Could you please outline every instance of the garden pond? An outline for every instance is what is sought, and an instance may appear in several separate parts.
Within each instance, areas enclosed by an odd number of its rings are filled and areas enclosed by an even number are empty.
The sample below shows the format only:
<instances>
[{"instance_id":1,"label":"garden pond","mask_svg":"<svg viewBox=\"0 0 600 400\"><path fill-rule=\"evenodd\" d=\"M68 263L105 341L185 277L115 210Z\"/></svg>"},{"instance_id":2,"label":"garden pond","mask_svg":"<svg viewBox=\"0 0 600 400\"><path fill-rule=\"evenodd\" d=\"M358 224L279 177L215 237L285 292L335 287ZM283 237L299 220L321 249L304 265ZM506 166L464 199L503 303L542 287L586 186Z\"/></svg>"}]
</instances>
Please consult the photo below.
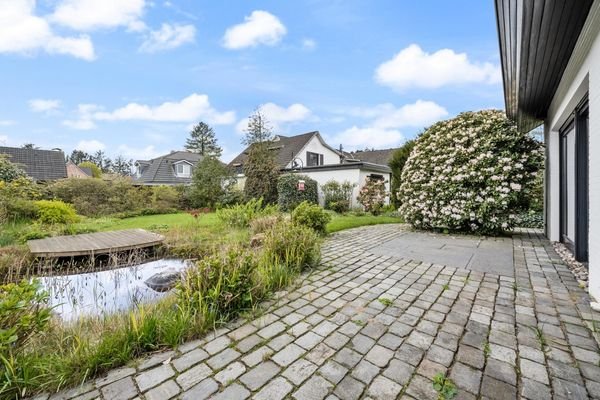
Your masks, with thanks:
<instances>
[{"instance_id":1,"label":"garden pond","mask_svg":"<svg viewBox=\"0 0 600 400\"><path fill-rule=\"evenodd\" d=\"M39 278L44 290L49 293L49 306L53 308L53 312L66 321L73 320L79 317L99 317L121 311L126 311L140 304L152 302L164 297L180 277L181 272L189 266L191 262L181 259L161 259L136 265L100 271L76 274L48 276Z\"/></svg>"}]
</instances>

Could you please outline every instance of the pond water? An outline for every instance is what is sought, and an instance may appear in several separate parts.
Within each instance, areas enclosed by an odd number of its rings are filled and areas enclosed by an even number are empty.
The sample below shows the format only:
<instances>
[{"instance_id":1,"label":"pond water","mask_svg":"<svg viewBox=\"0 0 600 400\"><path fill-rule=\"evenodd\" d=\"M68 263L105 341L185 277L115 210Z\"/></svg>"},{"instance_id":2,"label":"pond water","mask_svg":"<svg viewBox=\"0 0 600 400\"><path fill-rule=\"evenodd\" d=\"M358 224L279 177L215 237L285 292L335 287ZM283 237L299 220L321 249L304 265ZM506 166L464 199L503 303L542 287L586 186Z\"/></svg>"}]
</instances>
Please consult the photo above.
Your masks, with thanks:
<instances>
[{"instance_id":1,"label":"pond water","mask_svg":"<svg viewBox=\"0 0 600 400\"><path fill-rule=\"evenodd\" d=\"M162 259L137 265L102 271L78 274L41 277L40 281L45 289L49 294L49 304L53 307L53 312L58 315L64 320L71 320L81 316L101 316L120 311L128 310L139 304L155 301L165 296L168 292L154 290L145 283L148 279L158 274L172 274L183 271L189 264L187 261L179 259Z\"/></svg>"}]
</instances>

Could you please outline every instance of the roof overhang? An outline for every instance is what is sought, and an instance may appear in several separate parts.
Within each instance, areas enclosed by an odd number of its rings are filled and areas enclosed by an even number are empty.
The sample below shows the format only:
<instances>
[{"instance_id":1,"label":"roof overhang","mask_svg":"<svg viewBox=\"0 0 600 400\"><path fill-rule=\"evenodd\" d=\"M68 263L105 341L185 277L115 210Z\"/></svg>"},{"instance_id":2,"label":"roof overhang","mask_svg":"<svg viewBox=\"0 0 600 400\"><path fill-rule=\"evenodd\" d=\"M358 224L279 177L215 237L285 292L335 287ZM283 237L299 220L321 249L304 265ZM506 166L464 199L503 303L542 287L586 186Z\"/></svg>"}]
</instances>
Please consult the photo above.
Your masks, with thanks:
<instances>
[{"instance_id":1,"label":"roof overhang","mask_svg":"<svg viewBox=\"0 0 600 400\"><path fill-rule=\"evenodd\" d=\"M564 1L560 0L495 0L496 15L500 49L506 111L508 117L515 120L520 131L526 132L540 125L547 116L547 112L564 72L591 7L593 0Z\"/></svg>"}]
</instances>

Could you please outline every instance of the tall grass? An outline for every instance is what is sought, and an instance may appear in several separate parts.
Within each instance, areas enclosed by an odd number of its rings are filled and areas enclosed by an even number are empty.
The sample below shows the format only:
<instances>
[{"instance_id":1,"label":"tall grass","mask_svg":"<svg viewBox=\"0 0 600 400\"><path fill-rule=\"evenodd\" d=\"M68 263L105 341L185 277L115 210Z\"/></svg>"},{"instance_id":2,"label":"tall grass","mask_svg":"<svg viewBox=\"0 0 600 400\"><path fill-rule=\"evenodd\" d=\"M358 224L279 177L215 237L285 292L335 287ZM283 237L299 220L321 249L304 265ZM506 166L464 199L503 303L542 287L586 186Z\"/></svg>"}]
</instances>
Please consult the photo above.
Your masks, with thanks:
<instances>
[{"instance_id":1,"label":"tall grass","mask_svg":"<svg viewBox=\"0 0 600 400\"><path fill-rule=\"evenodd\" d=\"M9 360L0 375L0 399L31 395L40 391L54 391L79 384L110 369L120 366L145 353L176 346L184 342L198 337L208 330L254 308L274 291L292 282L303 269L316 266L320 255L319 237L312 229L281 221L265 232L265 239L260 249L249 249L247 232L243 235L245 242L232 241L215 249L187 271L184 278L173 294L153 304L141 305L131 311L102 317L81 319L67 325L53 319L47 329L31 337L26 347ZM0 356L6 359L10 354L2 351ZM0 297L0 309L4 299Z\"/></svg>"}]
</instances>

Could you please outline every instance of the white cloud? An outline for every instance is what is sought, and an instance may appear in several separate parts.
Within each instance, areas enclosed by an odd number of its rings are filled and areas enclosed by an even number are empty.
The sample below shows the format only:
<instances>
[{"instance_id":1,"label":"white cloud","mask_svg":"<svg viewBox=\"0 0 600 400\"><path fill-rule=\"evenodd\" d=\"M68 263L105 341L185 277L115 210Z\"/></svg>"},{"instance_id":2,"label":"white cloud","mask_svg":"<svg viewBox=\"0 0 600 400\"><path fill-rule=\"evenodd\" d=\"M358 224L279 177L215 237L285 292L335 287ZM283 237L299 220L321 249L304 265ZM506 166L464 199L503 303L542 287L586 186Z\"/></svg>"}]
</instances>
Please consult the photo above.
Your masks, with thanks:
<instances>
[{"instance_id":1,"label":"white cloud","mask_svg":"<svg viewBox=\"0 0 600 400\"><path fill-rule=\"evenodd\" d=\"M7 145L9 143L9 139L7 135L0 135L0 145Z\"/></svg>"},{"instance_id":2,"label":"white cloud","mask_svg":"<svg viewBox=\"0 0 600 400\"><path fill-rule=\"evenodd\" d=\"M501 82L500 67L489 62L481 63L474 63L469 60L466 53L457 53L450 49L442 49L432 53L426 53L417 44L412 44L398 53L390 60L383 63L376 69L375 78L378 83L400 90L413 87L433 89L448 85L475 83L495 84Z\"/></svg>"},{"instance_id":3,"label":"white cloud","mask_svg":"<svg viewBox=\"0 0 600 400\"><path fill-rule=\"evenodd\" d=\"M128 159L141 160L146 160L155 158L165 153L163 150L163 152L157 151L154 145L149 145L145 147L139 148L131 147L124 144L117 147L117 153L123 156Z\"/></svg>"},{"instance_id":4,"label":"white cloud","mask_svg":"<svg viewBox=\"0 0 600 400\"><path fill-rule=\"evenodd\" d=\"M193 42L195 38L196 28L192 25L175 25L164 23L159 30L151 31L141 46L140 51L148 53L152 53L176 48L185 44Z\"/></svg>"},{"instance_id":5,"label":"white cloud","mask_svg":"<svg viewBox=\"0 0 600 400\"><path fill-rule=\"evenodd\" d=\"M286 108L271 102L260 105L260 110L275 130L279 130L284 124L297 122L305 120L311 116L312 112L304 105L300 103L295 103ZM236 126L236 131L240 133L244 132L246 130L248 123L248 117L239 121Z\"/></svg>"},{"instance_id":6,"label":"white cloud","mask_svg":"<svg viewBox=\"0 0 600 400\"><path fill-rule=\"evenodd\" d=\"M92 117L97 120L106 120L110 121L127 120L139 120L169 122L192 122L203 120L211 124L220 125L232 124L235 120L235 111L219 112L211 106L207 95L194 93L178 102L165 102L157 106L152 106L136 103L130 103L122 107L110 112L95 112Z\"/></svg>"},{"instance_id":7,"label":"white cloud","mask_svg":"<svg viewBox=\"0 0 600 400\"><path fill-rule=\"evenodd\" d=\"M245 17L245 22L231 27L227 29L223 38L223 46L229 49L239 49L249 47L254 47L261 44L272 46L280 42L282 38L287 32L286 28L278 18L269 12L260 10L254 10L250 16Z\"/></svg>"},{"instance_id":8,"label":"white cloud","mask_svg":"<svg viewBox=\"0 0 600 400\"><path fill-rule=\"evenodd\" d=\"M317 44L315 40L308 38L306 38L302 40L302 48L306 50L313 50L316 48Z\"/></svg>"},{"instance_id":9,"label":"white cloud","mask_svg":"<svg viewBox=\"0 0 600 400\"><path fill-rule=\"evenodd\" d=\"M98 29L111 28L122 26L130 27L134 31L140 27L140 19L143 13L145 5L145 0L61 0L57 6L54 12L49 18L52 22L80 31L90 31Z\"/></svg>"},{"instance_id":10,"label":"white cloud","mask_svg":"<svg viewBox=\"0 0 600 400\"><path fill-rule=\"evenodd\" d=\"M448 115L448 111L443 107L432 101L419 100L414 103L398 107L388 103L381 104L371 107L350 109L347 113L353 116L370 120L365 126L359 127L355 125L341 132L333 137L332 143L341 143L347 150L353 150L368 147L378 148L399 146L405 139L400 129L407 127L425 127Z\"/></svg>"},{"instance_id":11,"label":"white cloud","mask_svg":"<svg viewBox=\"0 0 600 400\"><path fill-rule=\"evenodd\" d=\"M93 113L101 109L102 108L94 104L79 104L77 111L77 119L71 120L63 120L63 125L75 130L91 130L97 127L93 119Z\"/></svg>"},{"instance_id":12,"label":"white cloud","mask_svg":"<svg viewBox=\"0 0 600 400\"><path fill-rule=\"evenodd\" d=\"M29 101L29 105L30 109L34 112L38 112L51 113L59 109L61 105L60 101L55 99L33 99Z\"/></svg>"},{"instance_id":13,"label":"white cloud","mask_svg":"<svg viewBox=\"0 0 600 400\"><path fill-rule=\"evenodd\" d=\"M35 0L11 0L2 2L0 13L0 53L9 53L32 54L39 51L44 51L50 54L64 54L89 61L95 59L94 48L88 35L80 35L76 37L63 37L55 34L45 19L34 15L35 7Z\"/></svg>"},{"instance_id":14,"label":"white cloud","mask_svg":"<svg viewBox=\"0 0 600 400\"><path fill-rule=\"evenodd\" d=\"M76 144L75 149L83 151L89 153L93 153L100 150L104 150L106 148L105 144L97 140L93 139L91 140L83 140L79 141L77 145Z\"/></svg>"},{"instance_id":15,"label":"white cloud","mask_svg":"<svg viewBox=\"0 0 600 400\"><path fill-rule=\"evenodd\" d=\"M400 131L393 129L382 129L374 127L361 127L354 126L334 136L332 140L334 147L342 143L344 150L355 150L367 147L381 148L398 146L403 143L405 139L403 135Z\"/></svg>"}]
</instances>

